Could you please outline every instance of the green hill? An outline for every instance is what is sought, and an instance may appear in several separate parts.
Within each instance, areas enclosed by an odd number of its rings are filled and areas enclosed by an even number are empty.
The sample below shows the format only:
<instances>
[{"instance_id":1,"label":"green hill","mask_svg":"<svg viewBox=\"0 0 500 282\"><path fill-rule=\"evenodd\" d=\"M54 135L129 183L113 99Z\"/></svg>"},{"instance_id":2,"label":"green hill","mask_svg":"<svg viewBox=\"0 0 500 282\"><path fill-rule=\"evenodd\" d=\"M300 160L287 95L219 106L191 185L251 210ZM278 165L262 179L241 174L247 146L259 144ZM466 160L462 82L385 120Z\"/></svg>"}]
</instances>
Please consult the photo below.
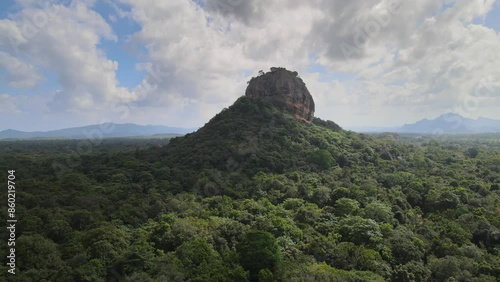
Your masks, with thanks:
<instances>
[{"instance_id":1,"label":"green hill","mask_svg":"<svg viewBox=\"0 0 500 282\"><path fill-rule=\"evenodd\" d=\"M320 124L320 120L312 124L308 124L289 115L275 108L267 100L256 101L246 97L241 97L232 106L218 114L197 132L173 139L169 145L157 156L167 165L182 166L199 169L217 169L223 171L243 171L251 175L257 171L276 172L281 172L299 169L319 169L313 165L325 166L312 161L311 156L317 154L319 150L328 151L325 155L329 160L328 168L334 165L333 158L339 157L349 149L347 133L332 123L334 131Z\"/></svg>"}]
</instances>

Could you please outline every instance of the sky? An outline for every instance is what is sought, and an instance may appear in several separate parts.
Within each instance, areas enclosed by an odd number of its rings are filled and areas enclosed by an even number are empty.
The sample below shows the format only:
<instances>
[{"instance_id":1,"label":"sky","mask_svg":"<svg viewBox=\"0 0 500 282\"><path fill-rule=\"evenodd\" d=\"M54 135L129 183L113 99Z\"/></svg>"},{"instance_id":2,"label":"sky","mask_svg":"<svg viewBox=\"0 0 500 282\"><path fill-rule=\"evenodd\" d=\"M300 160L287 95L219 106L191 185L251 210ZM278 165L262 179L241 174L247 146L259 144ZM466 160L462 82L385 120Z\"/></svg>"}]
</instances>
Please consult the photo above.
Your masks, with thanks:
<instances>
[{"instance_id":1,"label":"sky","mask_svg":"<svg viewBox=\"0 0 500 282\"><path fill-rule=\"evenodd\" d=\"M0 2L0 130L12 128L25 131L48 130L108 122L162 125L193 128L202 126L212 117L245 93L247 82L261 70L267 71L271 67L284 67L298 72L314 98L316 106L315 116L335 121L344 128L369 127L391 127L452 112L471 118L484 117L500 119L500 2L493 0L310 0L120 0L74 1L8 0Z\"/></svg>"}]
</instances>

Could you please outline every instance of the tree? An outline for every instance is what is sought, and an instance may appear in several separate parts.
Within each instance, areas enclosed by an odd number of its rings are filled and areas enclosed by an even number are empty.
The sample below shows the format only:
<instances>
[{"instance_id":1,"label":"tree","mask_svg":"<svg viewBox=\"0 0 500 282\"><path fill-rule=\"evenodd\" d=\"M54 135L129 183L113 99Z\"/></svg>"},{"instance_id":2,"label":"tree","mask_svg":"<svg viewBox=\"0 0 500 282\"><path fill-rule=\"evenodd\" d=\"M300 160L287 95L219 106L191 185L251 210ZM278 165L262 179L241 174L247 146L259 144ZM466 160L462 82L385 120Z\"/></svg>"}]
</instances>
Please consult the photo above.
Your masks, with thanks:
<instances>
[{"instance_id":1,"label":"tree","mask_svg":"<svg viewBox=\"0 0 500 282\"><path fill-rule=\"evenodd\" d=\"M308 158L309 162L316 165L319 169L325 170L332 167L335 161L334 159L328 150L322 149L320 150L314 151L314 152L310 154Z\"/></svg>"},{"instance_id":2,"label":"tree","mask_svg":"<svg viewBox=\"0 0 500 282\"><path fill-rule=\"evenodd\" d=\"M479 149L475 147L470 147L472 148L468 148L464 153L467 157L471 158L475 158L477 157L479 153Z\"/></svg>"},{"instance_id":3,"label":"tree","mask_svg":"<svg viewBox=\"0 0 500 282\"><path fill-rule=\"evenodd\" d=\"M394 232L392 237L387 240L387 242L391 249L392 256L397 264L405 264L411 261L420 261L424 256L425 246L422 240L415 236L412 232L404 230L398 229Z\"/></svg>"},{"instance_id":4,"label":"tree","mask_svg":"<svg viewBox=\"0 0 500 282\"><path fill-rule=\"evenodd\" d=\"M267 232L259 230L252 230L245 234L242 240L237 246L237 250L240 255L240 262L242 266L250 272L250 281L258 281L259 272L264 269L273 269L274 267L282 258L278 245L273 235Z\"/></svg>"},{"instance_id":5,"label":"tree","mask_svg":"<svg viewBox=\"0 0 500 282\"><path fill-rule=\"evenodd\" d=\"M104 266L108 266L114 262L125 252L129 245L129 235L124 231L118 227L108 223L106 223L98 227L85 232L85 245L89 248L87 248L89 255L93 258L99 259Z\"/></svg>"},{"instance_id":6,"label":"tree","mask_svg":"<svg viewBox=\"0 0 500 282\"><path fill-rule=\"evenodd\" d=\"M336 201L334 206L336 215L340 216L355 215L356 215L358 210L359 210L359 202L353 199L347 198L341 198Z\"/></svg>"},{"instance_id":7,"label":"tree","mask_svg":"<svg viewBox=\"0 0 500 282\"><path fill-rule=\"evenodd\" d=\"M197 267L203 263L208 263L213 260L218 260L219 258L217 252L203 239L196 239L193 241L185 242L175 250L176 255L184 266L190 269Z\"/></svg>"},{"instance_id":8,"label":"tree","mask_svg":"<svg viewBox=\"0 0 500 282\"><path fill-rule=\"evenodd\" d=\"M316 188L313 192L312 198L313 202L317 204L318 206L322 207L327 204L330 200L331 195L331 189L328 189L330 188L323 186L319 186L321 187Z\"/></svg>"},{"instance_id":9,"label":"tree","mask_svg":"<svg viewBox=\"0 0 500 282\"><path fill-rule=\"evenodd\" d=\"M429 261L429 268L431 269L433 281L443 282L448 281L471 281L474 274L477 270L477 267L473 261L464 257L447 256L443 258L434 258Z\"/></svg>"},{"instance_id":10,"label":"tree","mask_svg":"<svg viewBox=\"0 0 500 282\"><path fill-rule=\"evenodd\" d=\"M258 281L261 282L273 282L275 281L273 275L273 274L270 270L266 268L259 271L258 276Z\"/></svg>"},{"instance_id":11,"label":"tree","mask_svg":"<svg viewBox=\"0 0 500 282\"><path fill-rule=\"evenodd\" d=\"M378 202L372 202L368 204L367 204L363 210L363 214L365 218L369 218L375 220L376 222L380 222L391 223L394 221L394 215L392 211L391 212L391 207L385 204Z\"/></svg>"},{"instance_id":12,"label":"tree","mask_svg":"<svg viewBox=\"0 0 500 282\"><path fill-rule=\"evenodd\" d=\"M398 265L394 267L392 277L392 281L405 282L428 281L431 275L431 271L420 262L412 261L408 263L403 265Z\"/></svg>"},{"instance_id":13,"label":"tree","mask_svg":"<svg viewBox=\"0 0 500 282\"><path fill-rule=\"evenodd\" d=\"M19 268L15 274L22 274L22 277L30 277L31 279L24 281L47 281L54 277L61 269L65 263L61 260L61 256L55 243L39 234L33 235L21 235L16 242L16 260L17 258L16 264Z\"/></svg>"},{"instance_id":14,"label":"tree","mask_svg":"<svg viewBox=\"0 0 500 282\"><path fill-rule=\"evenodd\" d=\"M330 257L326 262L334 267L346 270L366 270L376 272L385 276L387 276L390 271L389 265L385 262L377 251L360 246L350 242L341 242L332 249Z\"/></svg>"},{"instance_id":15,"label":"tree","mask_svg":"<svg viewBox=\"0 0 500 282\"><path fill-rule=\"evenodd\" d=\"M198 282L211 281L221 281L225 282L236 281L247 281L247 275L241 266L229 266L225 265L219 253L208 243L203 239L199 238L192 241L186 242L179 246L175 252L176 257L183 268L188 281Z\"/></svg>"},{"instance_id":16,"label":"tree","mask_svg":"<svg viewBox=\"0 0 500 282\"><path fill-rule=\"evenodd\" d=\"M347 217L339 221L337 232L342 236L341 239L343 241L347 241L352 242L358 245L364 244L369 246L373 246L380 242L382 238L382 235L379 227L375 221L371 219L366 219L359 216L347 216Z\"/></svg>"}]
</instances>

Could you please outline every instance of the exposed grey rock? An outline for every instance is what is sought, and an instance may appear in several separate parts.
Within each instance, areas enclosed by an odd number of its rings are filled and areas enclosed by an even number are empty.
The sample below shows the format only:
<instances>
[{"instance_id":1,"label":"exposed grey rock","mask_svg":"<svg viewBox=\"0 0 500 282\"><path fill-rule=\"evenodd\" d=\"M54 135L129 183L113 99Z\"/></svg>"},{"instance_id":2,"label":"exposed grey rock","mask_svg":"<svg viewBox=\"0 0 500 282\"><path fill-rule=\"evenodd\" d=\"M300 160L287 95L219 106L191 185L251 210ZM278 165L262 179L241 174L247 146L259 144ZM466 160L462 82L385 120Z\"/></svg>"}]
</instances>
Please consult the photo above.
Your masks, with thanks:
<instances>
[{"instance_id":1,"label":"exposed grey rock","mask_svg":"<svg viewBox=\"0 0 500 282\"><path fill-rule=\"evenodd\" d=\"M246 96L257 99L269 98L273 105L290 113L298 119L310 122L313 120L315 108L314 101L305 84L302 79L297 76L297 72L292 72L282 68L271 68L271 71L251 79L245 93Z\"/></svg>"}]
</instances>

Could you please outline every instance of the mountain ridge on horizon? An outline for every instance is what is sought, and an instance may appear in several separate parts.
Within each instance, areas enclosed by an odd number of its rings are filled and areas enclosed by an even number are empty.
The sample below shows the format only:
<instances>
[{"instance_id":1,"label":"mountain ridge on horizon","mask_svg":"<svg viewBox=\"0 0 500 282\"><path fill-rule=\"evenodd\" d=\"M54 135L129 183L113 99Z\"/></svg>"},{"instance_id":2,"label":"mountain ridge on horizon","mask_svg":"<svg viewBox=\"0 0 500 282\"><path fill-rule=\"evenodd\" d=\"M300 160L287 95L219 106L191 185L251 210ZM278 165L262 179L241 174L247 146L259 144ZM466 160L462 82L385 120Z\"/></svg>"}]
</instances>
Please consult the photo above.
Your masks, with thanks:
<instances>
[{"instance_id":1,"label":"mountain ridge on horizon","mask_svg":"<svg viewBox=\"0 0 500 282\"><path fill-rule=\"evenodd\" d=\"M454 134L460 134L495 133L500 132L500 120L482 117L474 118L476 119L464 117L457 113L449 112L441 115L433 119L426 118L411 124L405 124L397 131L404 133L424 133L439 134L443 133Z\"/></svg>"},{"instance_id":2,"label":"mountain ridge on horizon","mask_svg":"<svg viewBox=\"0 0 500 282\"><path fill-rule=\"evenodd\" d=\"M492 133L500 133L500 120L481 116L474 118L468 118L453 112L448 112L433 118L424 118L412 123L406 123L401 126L386 127L382 126L353 127L349 129L357 132L374 133L384 132L407 133L434 134L469 134ZM105 127L114 126L115 128L109 133L103 133L103 138L124 137L142 137L166 134L173 134L184 135L195 131L199 128L191 128L173 127L162 125L141 125L133 123L103 123L83 126L78 126L51 130L39 131L24 131L11 128L0 131L0 140L19 139L82 138L89 138L82 130L90 131L97 130L105 124Z\"/></svg>"},{"instance_id":3,"label":"mountain ridge on horizon","mask_svg":"<svg viewBox=\"0 0 500 282\"><path fill-rule=\"evenodd\" d=\"M31 139L64 138L94 138L102 135L103 138L124 137L140 137L167 134L183 135L192 132L196 130L196 128L188 128L172 127L161 125L140 125L132 123L116 124L118 123L102 123L84 126L64 128L60 129L43 131L24 131L13 129L8 129L0 131L0 140L11 139ZM111 132L105 132L109 130Z\"/></svg>"},{"instance_id":4,"label":"mountain ridge on horizon","mask_svg":"<svg viewBox=\"0 0 500 282\"><path fill-rule=\"evenodd\" d=\"M480 116L476 119L464 117L458 113L448 112L438 116L435 118L424 118L412 123L407 123L401 126L385 127L381 126L365 127L360 127L352 128L353 131L372 133L384 132L407 133L434 134L469 134L492 133L500 133L500 120Z\"/></svg>"}]
</instances>

